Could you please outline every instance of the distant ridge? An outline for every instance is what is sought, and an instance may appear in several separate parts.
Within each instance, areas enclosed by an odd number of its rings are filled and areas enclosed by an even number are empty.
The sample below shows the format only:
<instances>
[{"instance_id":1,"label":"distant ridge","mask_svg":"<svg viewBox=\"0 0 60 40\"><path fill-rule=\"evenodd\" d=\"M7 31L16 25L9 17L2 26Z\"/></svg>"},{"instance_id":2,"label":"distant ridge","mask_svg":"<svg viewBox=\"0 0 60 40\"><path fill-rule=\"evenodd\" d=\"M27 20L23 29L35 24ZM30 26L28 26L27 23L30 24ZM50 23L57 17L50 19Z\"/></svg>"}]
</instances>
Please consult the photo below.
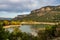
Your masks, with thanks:
<instances>
[{"instance_id":1,"label":"distant ridge","mask_svg":"<svg viewBox=\"0 0 60 40\"><path fill-rule=\"evenodd\" d=\"M8 18L0 17L0 20L11 20L13 18Z\"/></svg>"}]
</instances>

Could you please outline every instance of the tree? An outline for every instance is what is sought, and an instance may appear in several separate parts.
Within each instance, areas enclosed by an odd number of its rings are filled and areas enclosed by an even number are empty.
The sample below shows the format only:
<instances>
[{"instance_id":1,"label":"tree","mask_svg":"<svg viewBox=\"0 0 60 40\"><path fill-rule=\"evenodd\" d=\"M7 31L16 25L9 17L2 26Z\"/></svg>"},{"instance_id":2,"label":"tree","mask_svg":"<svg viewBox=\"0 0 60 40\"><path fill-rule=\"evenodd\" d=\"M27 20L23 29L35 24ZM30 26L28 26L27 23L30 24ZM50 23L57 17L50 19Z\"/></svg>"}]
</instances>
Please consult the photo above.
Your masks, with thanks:
<instances>
[{"instance_id":1,"label":"tree","mask_svg":"<svg viewBox=\"0 0 60 40\"><path fill-rule=\"evenodd\" d=\"M4 30L6 29L4 29L2 24L0 24L0 39L3 40L7 40L8 38L8 34L6 33L9 33Z\"/></svg>"},{"instance_id":2,"label":"tree","mask_svg":"<svg viewBox=\"0 0 60 40\"><path fill-rule=\"evenodd\" d=\"M17 26L16 28L14 28L13 32L10 34L9 39L10 40L21 40L22 33L21 32Z\"/></svg>"},{"instance_id":3,"label":"tree","mask_svg":"<svg viewBox=\"0 0 60 40\"><path fill-rule=\"evenodd\" d=\"M45 33L46 32L41 30L38 32L38 36L39 40L47 40L47 38Z\"/></svg>"},{"instance_id":4,"label":"tree","mask_svg":"<svg viewBox=\"0 0 60 40\"><path fill-rule=\"evenodd\" d=\"M10 24L13 25L20 25L20 22L18 21L11 21Z\"/></svg>"},{"instance_id":5,"label":"tree","mask_svg":"<svg viewBox=\"0 0 60 40\"><path fill-rule=\"evenodd\" d=\"M52 25L54 26L47 26L45 30L45 33L48 39L53 39L51 38L55 37L56 29L56 25Z\"/></svg>"},{"instance_id":6,"label":"tree","mask_svg":"<svg viewBox=\"0 0 60 40\"><path fill-rule=\"evenodd\" d=\"M3 23L4 26L9 25L9 22L6 20L4 20Z\"/></svg>"}]
</instances>

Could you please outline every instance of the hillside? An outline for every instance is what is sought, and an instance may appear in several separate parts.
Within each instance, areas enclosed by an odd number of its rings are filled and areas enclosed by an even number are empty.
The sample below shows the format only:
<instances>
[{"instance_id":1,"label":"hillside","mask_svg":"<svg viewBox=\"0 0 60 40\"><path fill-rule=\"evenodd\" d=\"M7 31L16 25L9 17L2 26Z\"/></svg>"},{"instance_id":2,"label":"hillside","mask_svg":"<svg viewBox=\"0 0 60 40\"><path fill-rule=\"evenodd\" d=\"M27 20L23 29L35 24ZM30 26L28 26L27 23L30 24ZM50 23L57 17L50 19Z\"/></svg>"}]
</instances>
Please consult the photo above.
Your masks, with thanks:
<instances>
[{"instance_id":1,"label":"hillside","mask_svg":"<svg viewBox=\"0 0 60 40\"><path fill-rule=\"evenodd\" d=\"M38 21L42 22L41 21L43 22L48 22L46 21L51 22L60 21L60 6L44 6L46 7L42 7L42 8L31 11L32 12L28 15L21 15L23 16L20 15L14 18L14 20L18 20L25 21L31 21L29 20L36 21L40 22Z\"/></svg>"},{"instance_id":2,"label":"hillside","mask_svg":"<svg viewBox=\"0 0 60 40\"><path fill-rule=\"evenodd\" d=\"M13 18L8 18L0 17L0 20L11 20Z\"/></svg>"}]
</instances>

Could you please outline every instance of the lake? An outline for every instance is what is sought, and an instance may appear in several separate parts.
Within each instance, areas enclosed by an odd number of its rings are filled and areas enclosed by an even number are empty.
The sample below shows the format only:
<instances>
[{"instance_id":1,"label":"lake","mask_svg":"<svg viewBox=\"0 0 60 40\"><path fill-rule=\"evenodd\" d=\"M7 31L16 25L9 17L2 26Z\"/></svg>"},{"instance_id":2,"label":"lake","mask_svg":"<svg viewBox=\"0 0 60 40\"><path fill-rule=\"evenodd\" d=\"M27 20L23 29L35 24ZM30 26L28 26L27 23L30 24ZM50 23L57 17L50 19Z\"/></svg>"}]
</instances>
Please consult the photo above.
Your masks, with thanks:
<instances>
[{"instance_id":1,"label":"lake","mask_svg":"<svg viewBox=\"0 0 60 40\"><path fill-rule=\"evenodd\" d=\"M33 25L22 25L18 28L23 32L30 33L35 36L37 36L37 32L42 29L42 30L46 30L44 29L46 26L50 26L52 25L40 24L37 24ZM13 29L15 28L7 28L9 29L5 29L11 32L13 32Z\"/></svg>"},{"instance_id":2,"label":"lake","mask_svg":"<svg viewBox=\"0 0 60 40\"><path fill-rule=\"evenodd\" d=\"M22 25L18 28L23 32L29 33L36 32L39 30L37 29L42 29L46 27L46 26L50 26L48 25L44 25L46 24L42 25L44 24L38 24L34 25ZM7 30L11 32L13 31L13 28L8 28Z\"/></svg>"}]
</instances>

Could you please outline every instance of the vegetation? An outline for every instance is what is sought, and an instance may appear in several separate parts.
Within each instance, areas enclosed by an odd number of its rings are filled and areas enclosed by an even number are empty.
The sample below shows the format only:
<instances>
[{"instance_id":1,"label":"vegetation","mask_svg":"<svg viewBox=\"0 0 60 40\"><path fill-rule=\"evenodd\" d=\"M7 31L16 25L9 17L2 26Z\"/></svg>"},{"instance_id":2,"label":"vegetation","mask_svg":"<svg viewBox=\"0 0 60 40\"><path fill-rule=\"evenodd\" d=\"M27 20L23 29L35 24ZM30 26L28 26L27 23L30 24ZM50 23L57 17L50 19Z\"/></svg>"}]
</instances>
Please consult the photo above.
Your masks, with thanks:
<instances>
[{"instance_id":1,"label":"vegetation","mask_svg":"<svg viewBox=\"0 0 60 40\"><path fill-rule=\"evenodd\" d=\"M58 25L50 26L46 26L44 31L42 30L40 30L39 29L38 34L39 35L35 36L31 34L28 34L24 32L21 32L21 31L18 27L14 28L13 32L11 33L7 30L4 29L2 24L0 22L0 39L3 40L51 40L56 37L59 37L60 35L60 30L57 30L57 29L60 25L60 24Z\"/></svg>"},{"instance_id":2,"label":"vegetation","mask_svg":"<svg viewBox=\"0 0 60 40\"><path fill-rule=\"evenodd\" d=\"M1 21L0 19L0 23L4 26L13 25L20 25L20 21L16 21L12 20L11 21L7 20L3 20Z\"/></svg>"},{"instance_id":3,"label":"vegetation","mask_svg":"<svg viewBox=\"0 0 60 40\"><path fill-rule=\"evenodd\" d=\"M4 31L6 30L4 29L2 24L0 24L0 40L7 40L9 36L9 32L8 31Z\"/></svg>"},{"instance_id":4,"label":"vegetation","mask_svg":"<svg viewBox=\"0 0 60 40\"><path fill-rule=\"evenodd\" d=\"M39 30L37 33L39 35L35 36L29 33L21 32L21 30L19 28L14 28L13 32L10 33L9 31L3 28L3 26L7 26L7 25L20 25L21 20L22 22L31 22L32 23L33 21L36 21L36 22L60 22L60 6L56 6L56 7L55 6L46 6L46 7L42 7L41 9L38 9L31 12L31 14L30 15L25 16L24 17L22 16L22 18L21 18L21 15L20 18L19 17L17 17L12 20L10 20L8 21L8 20L2 20L0 21L0 40L52 40L53 38L55 38L55 37L60 37L60 23L59 23L59 25L53 25L53 26L48 25L45 27L45 30ZM36 25L33 25L34 26L34 28L39 28L40 27L40 25L37 26ZM42 9L44 9L43 11ZM14 19L16 19L15 21ZM17 22L16 20L18 20ZM36 26L36 27L35 27Z\"/></svg>"},{"instance_id":5,"label":"vegetation","mask_svg":"<svg viewBox=\"0 0 60 40\"><path fill-rule=\"evenodd\" d=\"M22 15L24 16L19 15L12 20L14 20L27 21L31 21L29 20L40 22L56 22L60 21L60 6L45 6L47 7L42 7L42 8L31 11L32 12L28 15ZM45 10L42 10L43 9Z\"/></svg>"}]
</instances>

